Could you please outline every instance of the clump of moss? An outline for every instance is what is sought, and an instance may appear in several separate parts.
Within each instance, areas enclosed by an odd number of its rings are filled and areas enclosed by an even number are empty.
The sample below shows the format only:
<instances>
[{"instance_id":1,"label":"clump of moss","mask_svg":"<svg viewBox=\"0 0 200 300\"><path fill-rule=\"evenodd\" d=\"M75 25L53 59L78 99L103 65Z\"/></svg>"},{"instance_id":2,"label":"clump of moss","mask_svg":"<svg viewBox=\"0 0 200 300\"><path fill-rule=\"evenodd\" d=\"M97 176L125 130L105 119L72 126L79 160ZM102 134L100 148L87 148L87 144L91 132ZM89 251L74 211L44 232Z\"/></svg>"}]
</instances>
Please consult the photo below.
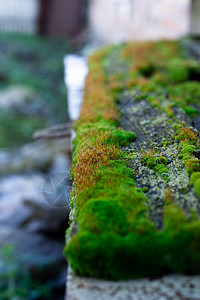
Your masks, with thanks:
<instances>
[{"instance_id":1,"label":"clump of moss","mask_svg":"<svg viewBox=\"0 0 200 300\"><path fill-rule=\"evenodd\" d=\"M182 147L182 149L178 157L184 161L187 173L190 175L194 172L196 172L200 171L200 160L196 157L195 156L196 151L200 148L200 142L199 137L195 131L189 127L178 124L177 123L174 127L175 131L176 129L176 133L173 137L180 142L178 147Z\"/></svg>"},{"instance_id":2,"label":"clump of moss","mask_svg":"<svg viewBox=\"0 0 200 300\"><path fill-rule=\"evenodd\" d=\"M97 60L101 60L105 53L103 50L98 53L98 55L93 55L90 59L89 69L93 71L89 73L86 79L86 87L84 91L84 98L87 99L87 105L83 104L80 117L76 125L77 128L80 124L82 125L90 123L99 121L103 118L107 120L114 120L118 119L116 105L111 96L108 92L104 87L104 73L101 65L97 64ZM95 89L90 87L95 86Z\"/></svg>"},{"instance_id":3,"label":"clump of moss","mask_svg":"<svg viewBox=\"0 0 200 300\"><path fill-rule=\"evenodd\" d=\"M128 151L123 151L123 158L126 160L130 160L134 159L136 153L137 152L133 151L134 152L130 151L126 152Z\"/></svg>"},{"instance_id":4,"label":"clump of moss","mask_svg":"<svg viewBox=\"0 0 200 300\"><path fill-rule=\"evenodd\" d=\"M181 151L182 154L193 154L195 152L196 148L194 145L187 145L184 147L183 148Z\"/></svg>"},{"instance_id":5,"label":"clump of moss","mask_svg":"<svg viewBox=\"0 0 200 300\"><path fill-rule=\"evenodd\" d=\"M195 181L200 178L200 172L195 172L191 175L190 180L190 184L193 185L194 185Z\"/></svg>"},{"instance_id":6,"label":"clump of moss","mask_svg":"<svg viewBox=\"0 0 200 300\"><path fill-rule=\"evenodd\" d=\"M169 172L165 165L166 164L158 164L155 169L157 173L158 172L160 174L164 173L168 173Z\"/></svg>"},{"instance_id":7,"label":"clump of moss","mask_svg":"<svg viewBox=\"0 0 200 300\"><path fill-rule=\"evenodd\" d=\"M90 199L83 208L80 214L79 218L78 223L80 230L86 231L90 231L92 233L96 233L107 232L111 231L122 235L127 233L128 226L126 220L126 213L122 205L116 201L113 201L113 199L97 198L99 199Z\"/></svg>"},{"instance_id":8,"label":"clump of moss","mask_svg":"<svg viewBox=\"0 0 200 300\"><path fill-rule=\"evenodd\" d=\"M190 159L192 156L194 152L195 154L196 148L194 145L189 145L189 144L185 146L184 146L179 155L178 156L179 159L186 160Z\"/></svg>"},{"instance_id":9,"label":"clump of moss","mask_svg":"<svg viewBox=\"0 0 200 300\"><path fill-rule=\"evenodd\" d=\"M198 148L200 148L200 140L196 132L192 129L184 125L176 124L175 123L174 128L176 131L175 135L173 137L174 139L179 141L180 143L180 147L184 147L188 145L193 145L197 147Z\"/></svg>"},{"instance_id":10,"label":"clump of moss","mask_svg":"<svg viewBox=\"0 0 200 300\"><path fill-rule=\"evenodd\" d=\"M126 146L130 144L130 142L134 141L136 138L136 136L134 132L125 131L121 130L116 130L116 129L112 131L112 139L121 146Z\"/></svg>"},{"instance_id":11,"label":"clump of moss","mask_svg":"<svg viewBox=\"0 0 200 300\"><path fill-rule=\"evenodd\" d=\"M171 189L172 188L168 188L166 191L165 196L165 205L167 205L173 203L173 195Z\"/></svg>"},{"instance_id":12,"label":"clump of moss","mask_svg":"<svg viewBox=\"0 0 200 300\"><path fill-rule=\"evenodd\" d=\"M194 60L178 57L174 58L173 58L168 62L167 67L169 83L171 82L173 83L177 83L184 82L189 80L195 76L195 74L200 75L200 70L199 63L195 60Z\"/></svg>"},{"instance_id":13,"label":"clump of moss","mask_svg":"<svg viewBox=\"0 0 200 300\"><path fill-rule=\"evenodd\" d=\"M168 205L165 206L164 215L164 227L166 232L175 234L175 232L180 230L183 225L188 222L187 218L181 209L179 208L178 208L173 202Z\"/></svg>"},{"instance_id":14,"label":"clump of moss","mask_svg":"<svg viewBox=\"0 0 200 300\"><path fill-rule=\"evenodd\" d=\"M143 189L142 187L142 191L145 193L146 193L150 190L149 189L148 187L144 187Z\"/></svg>"},{"instance_id":15,"label":"clump of moss","mask_svg":"<svg viewBox=\"0 0 200 300\"><path fill-rule=\"evenodd\" d=\"M190 178L190 183L194 188L195 191L199 198L200 198L200 172L196 172L192 173L192 174Z\"/></svg>"},{"instance_id":16,"label":"clump of moss","mask_svg":"<svg viewBox=\"0 0 200 300\"><path fill-rule=\"evenodd\" d=\"M133 43L126 46L122 52L122 57L126 59L130 65L130 75L123 76L121 80L117 81L117 87L120 84L121 91L125 89L125 85L128 89L133 87L142 92L144 97L154 105L156 103L156 107L166 112L170 118L175 116L171 106L175 105L180 106L188 115L196 115L200 113L200 110L193 105L198 105L200 97L200 89L199 85L200 71L200 65L198 61L190 58L183 57L181 53L181 48L179 42L164 41L160 41L156 43L151 42L139 43ZM160 97L164 90L168 94L168 98L171 102L171 105L166 108L162 106L163 97ZM158 100L156 102L151 100L153 98ZM149 97L149 93L154 94ZM112 81L112 86L113 84L113 78Z\"/></svg>"},{"instance_id":17,"label":"clump of moss","mask_svg":"<svg viewBox=\"0 0 200 300\"><path fill-rule=\"evenodd\" d=\"M167 173L168 172L168 168L167 170L166 166L168 162L166 158L162 156L155 156L157 155L154 151L150 151L146 154L143 154L141 160L141 161L144 166L147 166L152 169L156 170L159 174L163 173Z\"/></svg>"},{"instance_id":18,"label":"clump of moss","mask_svg":"<svg viewBox=\"0 0 200 300\"><path fill-rule=\"evenodd\" d=\"M200 95L200 90L199 83L194 81L189 81L176 85L168 86L167 89L169 93L169 98L178 105L182 107L183 109L185 108L186 110L188 106L193 104L197 104L199 103Z\"/></svg>"},{"instance_id":19,"label":"clump of moss","mask_svg":"<svg viewBox=\"0 0 200 300\"><path fill-rule=\"evenodd\" d=\"M194 189L200 199L200 179L199 177L196 181L195 179L194 185Z\"/></svg>"},{"instance_id":20,"label":"clump of moss","mask_svg":"<svg viewBox=\"0 0 200 300\"><path fill-rule=\"evenodd\" d=\"M200 113L200 111L193 107L189 106L182 106L180 107L184 110L187 115L190 115L195 117L196 116Z\"/></svg>"}]
</instances>

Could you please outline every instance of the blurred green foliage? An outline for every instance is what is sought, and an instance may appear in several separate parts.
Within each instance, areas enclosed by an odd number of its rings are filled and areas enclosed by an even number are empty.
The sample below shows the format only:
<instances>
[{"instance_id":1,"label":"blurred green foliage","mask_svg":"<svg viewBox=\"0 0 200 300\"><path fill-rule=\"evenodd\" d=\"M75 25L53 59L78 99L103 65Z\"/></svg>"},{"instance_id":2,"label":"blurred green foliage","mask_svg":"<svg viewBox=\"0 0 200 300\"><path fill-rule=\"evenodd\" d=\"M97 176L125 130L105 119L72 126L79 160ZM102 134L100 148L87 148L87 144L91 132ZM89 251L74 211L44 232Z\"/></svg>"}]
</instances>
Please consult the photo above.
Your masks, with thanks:
<instances>
[{"instance_id":1,"label":"blurred green foliage","mask_svg":"<svg viewBox=\"0 0 200 300\"><path fill-rule=\"evenodd\" d=\"M64 82L64 68L63 59L66 54L71 50L68 41L64 39L41 38L36 36L31 36L20 34L6 34L0 33L0 62L1 66L0 73L0 91L12 85L21 85L30 87L34 89L36 93L36 97L40 99L42 105L47 107L51 113L51 118L49 118L48 123L54 124L60 122L65 122L68 118L67 111L66 88ZM16 117L12 117L6 120L6 118L1 112L0 117L0 124L1 140L0 147L16 146L21 143L30 141L33 132L37 129L45 127L45 122L37 118ZM10 136L12 136L12 141L10 141Z\"/></svg>"},{"instance_id":2,"label":"blurred green foliage","mask_svg":"<svg viewBox=\"0 0 200 300\"><path fill-rule=\"evenodd\" d=\"M1 248L0 253L0 300L23 300L27 299L32 300L41 299L39 300L49 299L50 293L50 288L47 284L45 285L33 279L30 273L24 266L23 262L19 258L17 261L14 259L15 253L15 249L13 245L6 245Z\"/></svg>"}]
</instances>

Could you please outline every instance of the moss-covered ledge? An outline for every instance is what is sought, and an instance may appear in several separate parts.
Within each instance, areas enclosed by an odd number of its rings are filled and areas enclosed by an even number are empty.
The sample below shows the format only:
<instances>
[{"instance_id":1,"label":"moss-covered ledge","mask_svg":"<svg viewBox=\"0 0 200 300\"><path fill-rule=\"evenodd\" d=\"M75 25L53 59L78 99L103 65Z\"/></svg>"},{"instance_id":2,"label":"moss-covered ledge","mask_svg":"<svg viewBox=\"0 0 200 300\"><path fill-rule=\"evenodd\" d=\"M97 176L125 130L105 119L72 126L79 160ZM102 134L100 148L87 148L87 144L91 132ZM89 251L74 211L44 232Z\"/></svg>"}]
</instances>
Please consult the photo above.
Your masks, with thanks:
<instances>
[{"instance_id":1,"label":"moss-covered ledge","mask_svg":"<svg viewBox=\"0 0 200 300\"><path fill-rule=\"evenodd\" d=\"M189 214L174 200L170 189L166 190L163 207L162 218L162 226L158 228L151 215L148 197L144 188L139 188L135 184L138 174L130 167L130 163L137 162L137 157L140 153L129 151L129 144L133 144L136 136L133 131L128 132L119 128L120 116L117 107L117 103L126 90L134 91L134 102L144 99L168 118L173 132L159 150L155 147L149 147L151 151L141 153L141 163L146 168L150 168L159 176L168 172L168 168L171 163L166 157L162 156L162 151L172 143L179 153L179 158L191 179L191 183L199 196L199 160L198 155L200 147L198 133L179 120L176 115L176 106L182 107L187 113L197 116L199 111L197 107L200 87L198 91L199 64L195 60L182 56L178 42L163 42L131 44L115 47L111 47L100 51L91 57L89 65L90 71L87 78L83 105L81 115L75 127L77 135L74 141L74 151L71 172L73 183L73 189L71 195L71 218L72 224L76 223L76 230L67 231L67 244L64 250L67 258L76 274L109 279L123 279L162 275L171 273L194 274L200 274L200 222L197 212L193 211ZM179 93L185 86L185 93ZM166 91L169 96L165 99Z\"/></svg>"}]
</instances>

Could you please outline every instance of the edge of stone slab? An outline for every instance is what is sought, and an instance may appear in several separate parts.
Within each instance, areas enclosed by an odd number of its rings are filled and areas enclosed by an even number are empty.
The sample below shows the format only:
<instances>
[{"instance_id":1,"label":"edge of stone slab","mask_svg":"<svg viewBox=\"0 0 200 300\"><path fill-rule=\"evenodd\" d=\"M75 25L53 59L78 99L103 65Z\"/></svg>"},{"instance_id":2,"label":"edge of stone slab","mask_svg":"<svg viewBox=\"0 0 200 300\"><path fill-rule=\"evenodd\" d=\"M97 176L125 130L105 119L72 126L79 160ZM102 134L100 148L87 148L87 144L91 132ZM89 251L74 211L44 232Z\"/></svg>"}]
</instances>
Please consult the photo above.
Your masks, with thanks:
<instances>
[{"instance_id":1,"label":"edge of stone slab","mask_svg":"<svg viewBox=\"0 0 200 300\"><path fill-rule=\"evenodd\" d=\"M191 276L169 275L153 280L147 279L120 281L109 281L92 278L80 277L74 274L70 266L69 265L67 274L66 293L65 300L92 300L96 299L107 300L107 299L118 300L126 299L131 300L167 300L171 299L175 300L200 300L200 276Z\"/></svg>"}]
</instances>

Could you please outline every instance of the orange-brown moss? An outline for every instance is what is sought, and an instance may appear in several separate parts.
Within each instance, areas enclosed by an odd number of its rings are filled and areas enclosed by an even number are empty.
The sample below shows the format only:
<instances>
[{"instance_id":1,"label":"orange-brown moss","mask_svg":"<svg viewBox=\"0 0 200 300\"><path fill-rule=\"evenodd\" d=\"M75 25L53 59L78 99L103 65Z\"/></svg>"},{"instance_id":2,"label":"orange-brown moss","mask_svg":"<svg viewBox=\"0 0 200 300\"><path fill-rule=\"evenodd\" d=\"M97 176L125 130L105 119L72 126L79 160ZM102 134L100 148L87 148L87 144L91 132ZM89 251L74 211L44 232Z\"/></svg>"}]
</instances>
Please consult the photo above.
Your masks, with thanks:
<instances>
[{"instance_id":1,"label":"orange-brown moss","mask_svg":"<svg viewBox=\"0 0 200 300\"><path fill-rule=\"evenodd\" d=\"M121 152L118 147L113 144L104 144L105 139L111 138L110 137L109 133L100 133L100 134L96 132L97 136L98 136L94 143L88 145L86 141L85 146L81 147L80 152L79 150L77 162L73 171L74 181L79 190L85 187L89 187L90 185L95 184L96 177L98 174L99 166L104 165L110 160L119 158L121 156ZM92 134L96 134L93 131Z\"/></svg>"},{"instance_id":2,"label":"orange-brown moss","mask_svg":"<svg viewBox=\"0 0 200 300\"><path fill-rule=\"evenodd\" d=\"M188 144L197 146L199 149L200 145L200 139L196 132L192 129L187 126L182 124L182 125L177 124L176 126L175 124L176 134L174 136L175 139L180 141L181 142L181 146L184 146Z\"/></svg>"}]
</instances>

